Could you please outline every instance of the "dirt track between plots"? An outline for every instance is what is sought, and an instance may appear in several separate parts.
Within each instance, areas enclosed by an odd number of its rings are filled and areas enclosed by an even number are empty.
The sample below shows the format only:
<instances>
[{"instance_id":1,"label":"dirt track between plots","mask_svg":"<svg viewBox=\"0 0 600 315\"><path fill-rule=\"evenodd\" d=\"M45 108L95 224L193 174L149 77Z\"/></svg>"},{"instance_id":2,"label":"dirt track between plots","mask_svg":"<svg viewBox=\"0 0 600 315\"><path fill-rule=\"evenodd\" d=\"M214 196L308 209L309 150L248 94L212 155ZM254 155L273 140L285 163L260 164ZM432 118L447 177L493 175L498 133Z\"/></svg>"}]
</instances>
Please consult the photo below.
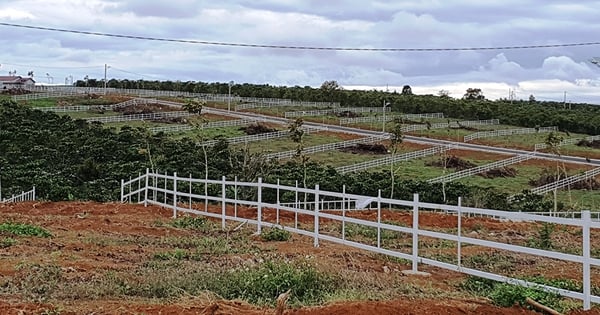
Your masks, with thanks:
<instances>
[{"instance_id":1,"label":"dirt track between plots","mask_svg":"<svg viewBox=\"0 0 600 315\"><path fill-rule=\"evenodd\" d=\"M198 235L191 231L158 224L170 220L172 210L157 207L114 203L105 204L77 202L35 202L31 203L0 205L2 220L34 224L44 227L52 233L52 238L18 237L18 244L0 250L0 285L21 274L21 265L59 265L66 280L77 281L90 281L102 272L127 272L133 270L162 248L151 240L175 237L188 237ZM386 260L379 256L338 244L321 242L319 249L312 246L312 238L295 235L290 241L271 243L252 236L251 241L257 247L283 257L313 257L320 269L332 271L343 269L385 285L391 278L422 293L401 295L382 301L358 301L338 302L318 307L288 308L284 314L517 314L535 314L521 308L498 308L485 299L458 292L456 284L464 279L464 275L422 265L421 270L431 273L430 277L405 276L399 271L411 268L406 262ZM15 294L4 294L0 297L0 314L35 314L58 308L62 314L274 314L274 309L253 306L241 301L226 301L210 296L185 296L169 301L130 297L126 299L102 298L88 299L66 298L43 301L32 301ZM482 238L492 235L515 239L529 235L536 228L528 223L513 223L477 218L463 219L464 230L478 230ZM456 216L422 213L419 224L432 230L456 228ZM408 226L412 219L409 213L384 211L382 220ZM566 265L554 264L555 276L566 277L569 273L578 278L578 272ZM351 215L357 218L372 220L377 215L373 212L364 212ZM238 215L249 218L256 215L254 209L239 209ZM284 225L293 222L293 215L283 213L279 215ZM277 214L273 211L265 208L264 220L273 220ZM312 216L300 216L300 224L312 224ZM480 252L475 247L464 248L465 254ZM454 249L447 248L431 250L433 254ZM209 212L221 212L221 207L210 207ZM333 223L325 220L321 224L325 229ZM527 270L527 263L519 266ZM595 274L595 284L600 280ZM585 314L600 314L596 311Z\"/></svg>"}]
</instances>

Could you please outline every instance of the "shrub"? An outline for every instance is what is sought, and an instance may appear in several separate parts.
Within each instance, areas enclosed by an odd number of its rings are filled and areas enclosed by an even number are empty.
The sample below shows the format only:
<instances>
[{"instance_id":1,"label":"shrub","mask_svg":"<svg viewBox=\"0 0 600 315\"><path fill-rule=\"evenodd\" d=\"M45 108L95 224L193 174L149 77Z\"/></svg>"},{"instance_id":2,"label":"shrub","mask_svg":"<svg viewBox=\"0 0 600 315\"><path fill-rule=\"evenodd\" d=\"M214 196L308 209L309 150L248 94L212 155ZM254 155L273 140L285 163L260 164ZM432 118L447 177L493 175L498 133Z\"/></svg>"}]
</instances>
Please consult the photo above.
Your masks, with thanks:
<instances>
[{"instance_id":1,"label":"shrub","mask_svg":"<svg viewBox=\"0 0 600 315\"><path fill-rule=\"evenodd\" d=\"M17 244L17 241L15 239L8 237L6 237L1 240L0 241L0 248L7 248L16 244Z\"/></svg>"},{"instance_id":2,"label":"shrub","mask_svg":"<svg viewBox=\"0 0 600 315\"><path fill-rule=\"evenodd\" d=\"M197 230L203 231L207 229L208 225L208 221L205 217L197 216L191 217L193 216L188 216L184 217L178 218L171 221L170 225L177 228Z\"/></svg>"}]
</instances>

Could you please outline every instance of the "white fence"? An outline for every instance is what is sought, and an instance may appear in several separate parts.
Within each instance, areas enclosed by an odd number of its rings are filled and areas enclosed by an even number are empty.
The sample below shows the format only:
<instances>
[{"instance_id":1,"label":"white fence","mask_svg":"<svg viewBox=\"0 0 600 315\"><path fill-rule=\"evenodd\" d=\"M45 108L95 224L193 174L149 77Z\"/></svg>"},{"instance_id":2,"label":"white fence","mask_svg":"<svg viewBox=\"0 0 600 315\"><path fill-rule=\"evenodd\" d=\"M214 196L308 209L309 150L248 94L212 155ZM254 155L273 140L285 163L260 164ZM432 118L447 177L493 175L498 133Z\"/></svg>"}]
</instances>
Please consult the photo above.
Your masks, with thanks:
<instances>
[{"instance_id":1,"label":"white fence","mask_svg":"<svg viewBox=\"0 0 600 315\"><path fill-rule=\"evenodd\" d=\"M342 112L367 113L381 113L385 110L381 107L337 107L337 108L321 110L296 111L284 112L284 117L287 118L315 116L330 115ZM391 112L391 108L386 106L385 111L387 112Z\"/></svg>"},{"instance_id":2,"label":"white fence","mask_svg":"<svg viewBox=\"0 0 600 315\"><path fill-rule=\"evenodd\" d=\"M433 147L422 150L410 152L394 156L388 156L378 159L362 162L355 164L338 167L337 166L336 170L341 173L346 173L360 171L380 166L392 164L399 162L423 157L432 155L446 151L457 147L453 146L436 146L438 147Z\"/></svg>"},{"instance_id":3,"label":"white fence","mask_svg":"<svg viewBox=\"0 0 600 315\"><path fill-rule=\"evenodd\" d=\"M337 149L349 147L361 143L372 143L384 140L387 137L383 136L371 136L367 137L339 142L331 143L320 145L308 147L304 148L302 152L305 154L311 154L320 152L324 152ZM271 153L266 155L266 158L271 159L277 159L290 158L297 154L297 150L290 150L288 151Z\"/></svg>"},{"instance_id":4,"label":"white fence","mask_svg":"<svg viewBox=\"0 0 600 315\"><path fill-rule=\"evenodd\" d=\"M464 143L475 139L484 138L494 137L515 135L522 134L526 134L541 133L557 131L558 129L555 125L550 127L533 128L511 129L504 129L498 130L477 132L469 135L464 136Z\"/></svg>"},{"instance_id":5,"label":"white fence","mask_svg":"<svg viewBox=\"0 0 600 315\"><path fill-rule=\"evenodd\" d=\"M340 107L340 103L328 102L318 102L302 101L284 100L280 100L276 102L250 102L242 104L236 105L235 110L242 110L260 108L268 108L288 106L289 107L304 107L327 108L331 108Z\"/></svg>"},{"instance_id":6,"label":"white fence","mask_svg":"<svg viewBox=\"0 0 600 315\"><path fill-rule=\"evenodd\" d=\"M594 168L596 169L589 170L579 175L570 176L548 184L531 189L531 192L535 194L544 194L548 192L568 186L577 182L583 181L600 175L600 168Z\"/></svg>"},{"instance_id":7,"label":"white fence","mask_svg":"<svg viewBox=\"0 0 600 315\"><path fill-rule=\"evenodd\" d=\"M206 129L223 127L240 126L247 125L255 122L255 120L247 119L239 119L237 120L229 120L208 122L204 123L200 128L206 128ZM179 132L192 130L196 127L189 125L178 125L174 126L164 126L149 128L150 132L154 133L163 132L167 133L174 132Z\"/></svg>"},{"instance_id":8,"label":"white fence","mask_svg":"<svg viewBox=\"0 0 600 315\"><path fill-rule=\"evenodd\" d=\"M419 263L483 278L554 292L567 297L582 300L584 309L589 310L592 303L600 303L600 297L592 294L591 268L600 267L600 259L591 256L591 246L590 237L592 229L600 229L600 223L591 220L589 211L582 211L582 219L570 219L485 209L462 207L460 198L456 206L420 202L417 194L410 200L398 200L381 197L381 190L377 196L354 195L320 190L318 184L312 189L265 183L260 179L256 183L222 180L204 180L152 173L148 171L143 176L121 183L121 201L139 202L145 205L150 204L172 209L174 218L181 212L220 219L222 229L226 229L227 221L244 222L255 225L259 235L263 228L276 226L291 232L311 237L316 248L323 240L384 255L410 260L413 271L418 272ZM572 254L489 240L463 234L462 217L470 214L494 215L508 220L545 222L581 228L581 254ZM582 292L568 290L536 283L471 267L463 263L462 247L468 245L564 261L571 264L569 268L582 270ZM349 200L369 200L377 206L372 219L357 218L344 208L336 213L321 211L320 206L321 200ZM420 225L419 216L422 211L441 210L456 214L456 232L439 232L430 230ZM450 262L424 257L419 247L424 237L456 243L455 259ZM409 213L412 218L412 226L406 227L382 221L382 205L408 210L395 210ZM369 239L356 239L347 234L346 227L351 224L376 231L376 236ZM400 250L388 241L382 243L382 233L391 231L397 235L394 240L412 239L412 246L404 251ZM313 209L309 210L291 206L283 206L281 202L299 202L303 197L315 203ZM330 231L334 224L341 232ZM321 222L325 220L326 227L321 229ZM205 204L204 211L196 207ZM207 206L208 202L214 205L210 210ZM246 211L237 211L242 206ZM303 224L299 224L299 217L303 220Z\"/></svg>"},{"instance_id":9,"label":"white fence","mask_svg":"<svg viewBox=\"0 0 600 315\"><path fill-rule=\"evenodd\" d=\"M287 137L290 135L289 131L283 130L284 131L279 131L259 134L243 136L229 138L225 139L229 144L237 144L276 139ZM305 134L317 132L323 130L320 128L302 128ZM211 146L217 143L219 140L210 140L203 143L206 145Z\"/></svg>"},{"instance_id":10,"label":"white fence","mask_svg":"<svg viewBox=\"0 0 600 315\"><path fill-rule=\"evenodd\" d=\"M470 127L468 126L489 125L499 125L499 119L491 119L489 120L484 120L466 121L443 123L437 123L429 125L423 124L410 125L402 127L402 132L409 132L423 130L435 129L454 128L460 128L461 126Z\"/></svg>"},{"instance_id":11,"label":"white fence","mask_svg":"<svg viewBox=\"0 0 600 315\"><path fill-rule=\"evenodd\" d=\"M3 199L0 199L0 203L10 203L19 202L32 201L36 200L36 194L35 185L31 190L26 192L21 192L20 194L14 195L14 193L11 197Z\"/></svg>"},{"instance_id":12,"label":"white fence","mask_svg":"<svg viewBox=\"0 0 600 315\"><path fill-rule=\"evenodd\" d=\"M584 140L589 141L595 141L600 140L600 135L595 135L597 136L589 136L585 138L576 138L566 139L562 141L558 144L559 148L561 146L575 144L579 143L579 142ZM549 146L545 143L537 143L539 144L535 144L535 151L545 149Z\"/></svg>"},{"instance_id":13,"label":"white fence","mask_svg":"<svg viewBox=\"0 0 600 315\"><path fill-rule=\"evenodd\" d=\"M526 155L517 155L517 156L483 165L463 170L442 176L428 180L429 183L450 182L458 179L467 177L481 173L490 170L522 162L530 159L534 157L533 154L528 154Z\"/></svg>"},{"instance_id":14,"label":"white fence","mask_svg":"<svg viewBox=\"0 0 600 315\"><path fill-rule=\"evenodd\" d=\"M144 114L137 114L117 116L95 117L91 117L83 119L89 122L100 122L105 123L124 122L129 121L152 120L156 120L168 118L173 118L190 117L196 115L185 111L175 111L171 112L150 113Z\"/></svg>"},{"instance_id":15,"label":"white fence","mask_svg":"<svg viewBox=\"0 0 600 315\"><path fill-rule=\"evenodd\" d=\"M340 125L354 124L359 123L363 123L391 121L397 118L401 118L411 120L425 118L444 118L444 113L424 113L422 114L410 114L390 115L385 117L381 116L367 116L363 117L343 118L340 119Z\"/></svg>"},{"instance_id":16,"label":"white fence","mask_svg":"<svg viewBox=\"0 0 600 315\"><path fill-rule=\"evenodd\" d=\"M154 99L136 98L130 100L115 104L107 105L80 105L68 106L46 107L35 107L33 108L41 111L60 112L83 112L97 110L113 110L116 108L120 108L133 105L148 104L152 104L160 102Z\"/></svg>"}]
</instances>

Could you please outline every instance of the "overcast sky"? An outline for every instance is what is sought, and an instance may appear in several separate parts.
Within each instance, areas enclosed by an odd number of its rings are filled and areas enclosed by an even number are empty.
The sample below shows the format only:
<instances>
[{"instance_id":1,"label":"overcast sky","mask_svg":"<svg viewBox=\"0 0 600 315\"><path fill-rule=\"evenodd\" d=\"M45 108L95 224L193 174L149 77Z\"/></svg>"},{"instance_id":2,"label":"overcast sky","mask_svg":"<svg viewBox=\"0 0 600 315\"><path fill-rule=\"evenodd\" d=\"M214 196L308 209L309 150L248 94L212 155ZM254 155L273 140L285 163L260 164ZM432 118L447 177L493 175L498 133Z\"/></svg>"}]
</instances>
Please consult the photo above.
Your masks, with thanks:
<instances>
[{"instance_id":1,"label":"overcast sky","mask_svg":"<svg viewBox=\"0 0 600 315\"><path fill-rule=\"evenodd\" d=\"M411 85L415 94L437 94L440 89L448 90L453 97L460 97L468 87L481 88L487 98L508 97L511 89L517 98L527 99L531 93L539 100L563 100L565 91L567 101L600 103L600 68L589 62L590 57L600 56L600 45L510 50L403 52L298 50L218 46L115 38L27 29L0 25L0 76L16 69L19 76L33 70L38 83L63 82L70 74L76 80L85 77L104 78L104 64L109 64L108 77L132 79L251 83L281 85L319 86L324 80L335 80L346 88L359 87L398 90L405 84ZM127 35L216 42L323 47L379 48L446 48L539 45L600 42L600 1L508 0L499 1L443 0L368 1L346 0L269 0L263 1L141 0L0 0L0 22L36 26Z\"/></svg>"}]
</instances>

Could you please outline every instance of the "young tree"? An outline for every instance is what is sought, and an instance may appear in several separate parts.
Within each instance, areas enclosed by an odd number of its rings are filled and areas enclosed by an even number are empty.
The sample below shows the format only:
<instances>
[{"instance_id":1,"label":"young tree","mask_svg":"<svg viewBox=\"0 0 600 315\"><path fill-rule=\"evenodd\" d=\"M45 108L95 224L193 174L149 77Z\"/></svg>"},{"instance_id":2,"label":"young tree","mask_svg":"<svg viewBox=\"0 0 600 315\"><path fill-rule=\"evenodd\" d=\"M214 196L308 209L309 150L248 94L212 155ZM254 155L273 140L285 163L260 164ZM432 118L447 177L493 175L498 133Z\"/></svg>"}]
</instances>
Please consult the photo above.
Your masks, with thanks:
<instances>
[{"instance_id":1,"label":"young tree","mask_svg":"<svg viewBox=\"0 0 600 315\"><path fill-rule=\"evenodd\" d=\"M394 159L396 153L398 148L402 143L404 138L403 129L402 130L403 124L403 120L402 116L393 118L393 126L391 132L390 145L392 160ZM391 188L390 199L393 199L394 192L395 178L395 172L393 168L393 163L390 164Z\"/></svg>"},{"instance_id":2,"label":"young tree","mask_svg":"<svg viewBox=\"0 0 600 315\"><path fill-rule=\"evenodd\" d=\"M410 85L404 85L401 93L403 95L410 95L414 94L412 92L412 87L411 89Z\"/></svg>"},{"instance_id":3,"label":"young tree","mask_svg":"<svg viewBox=\"0 0 600 315\"><path fill-rule=\"evenodd\" d=\"M560 147L560 143L565 139L561 136L553 132L550 132L545 139L544 143L545 143L551 153L556 155L557 157L561 157ZM560 165L558 159L556 162L556 181L560 180ZM557 212L557 189L555 188L553 192L554 204L554 212ZM563 168L562 170L566 178L566 171L564 165L564 161L562 164ZM569 196L570 194L570 188L569 190Z\"/></svg>"},{"instance_id":4,"label":"young tree","mask_svg":"<svg viewBox=\"0 0 600 315\"><path fill-rule=\"evenodd\" d=\"M307 174L307 165L309 158L305 155L303 151L304 147L304 138L305 132L302 128L303 124L303 118L298 118L290 122L288 126L289 136L292 141L296 144L296 151L295 155L296 161L302 165L303 173L302 183L304 188L307 188L307 182L306 184ZM304 205L306 205L308 195L304 194Z\"/></svg>"}]
</instances>

